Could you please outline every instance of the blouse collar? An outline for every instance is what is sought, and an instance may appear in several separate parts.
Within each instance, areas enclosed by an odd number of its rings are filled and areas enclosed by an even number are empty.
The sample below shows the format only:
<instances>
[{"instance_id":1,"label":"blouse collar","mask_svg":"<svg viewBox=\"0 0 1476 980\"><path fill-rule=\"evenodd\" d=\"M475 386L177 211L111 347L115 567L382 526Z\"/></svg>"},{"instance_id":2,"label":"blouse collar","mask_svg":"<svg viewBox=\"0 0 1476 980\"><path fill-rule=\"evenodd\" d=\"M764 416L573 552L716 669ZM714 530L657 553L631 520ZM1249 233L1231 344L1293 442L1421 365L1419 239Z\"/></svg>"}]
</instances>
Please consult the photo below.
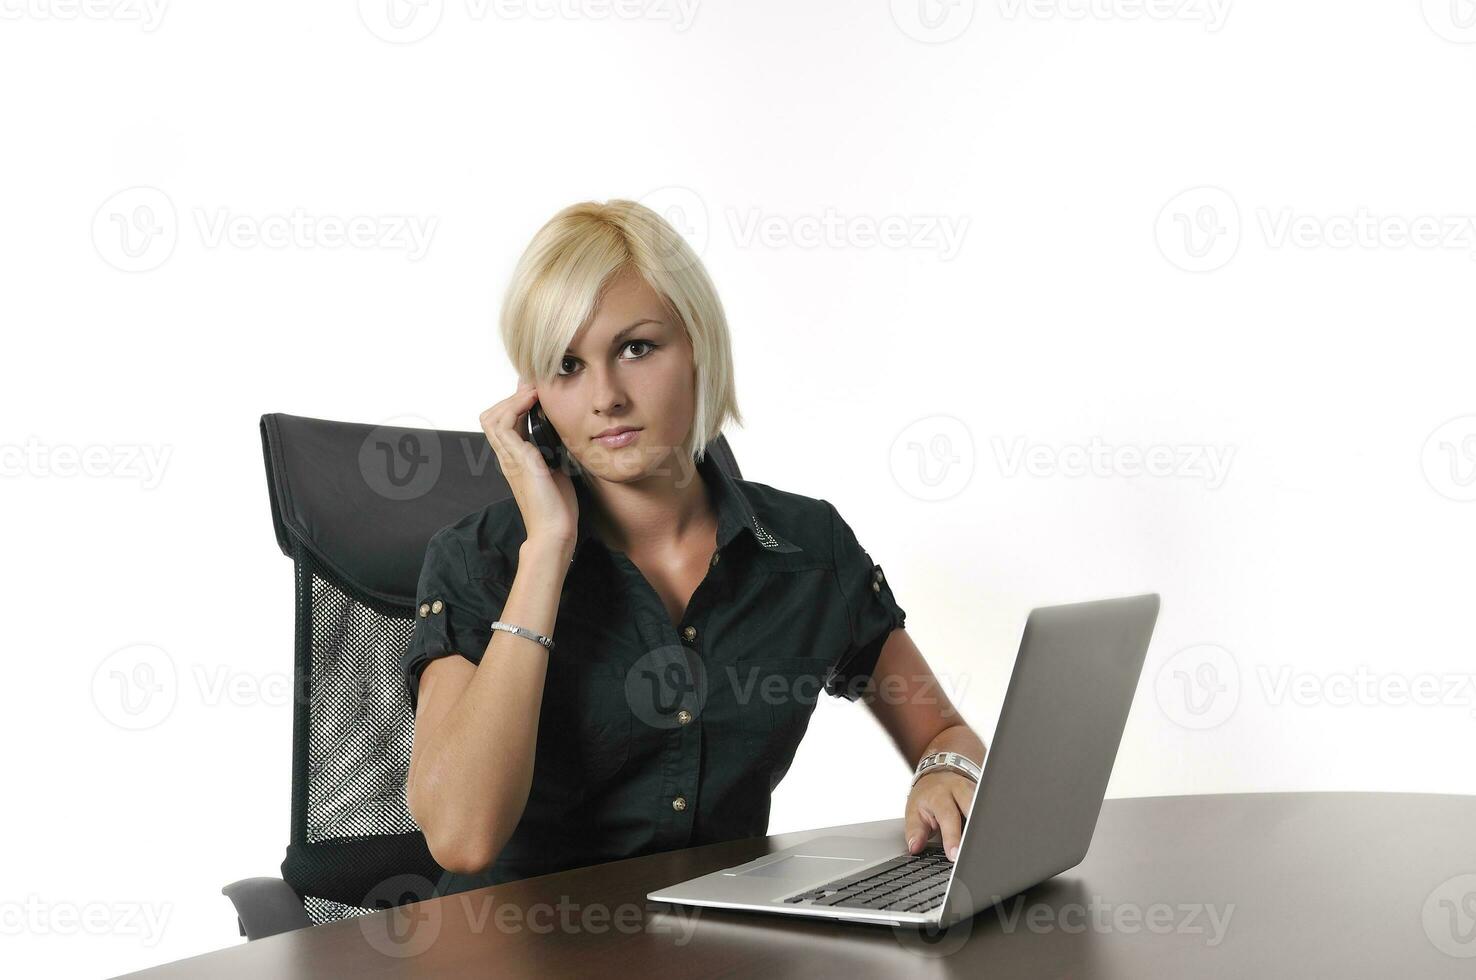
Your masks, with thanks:
<instances>
[{"instance_id":1,"label":"blouse collar","mask_svg":"<svg viewBox=\"0 0 1476 980\"><path fill-rule=\"evenodd\" d=\"M747 531L763 549L784 553L802 551L799 546L777 535L764 524L737 480L719 465L710 451L695 463L695 471L713 492L717 507L717 546L722 550L741 532ZM574 554L576 558L589 538L598 539L589 515L593 503L582 476L572 476L579 504L578 529Z\"/></svg>"}]
</instances>

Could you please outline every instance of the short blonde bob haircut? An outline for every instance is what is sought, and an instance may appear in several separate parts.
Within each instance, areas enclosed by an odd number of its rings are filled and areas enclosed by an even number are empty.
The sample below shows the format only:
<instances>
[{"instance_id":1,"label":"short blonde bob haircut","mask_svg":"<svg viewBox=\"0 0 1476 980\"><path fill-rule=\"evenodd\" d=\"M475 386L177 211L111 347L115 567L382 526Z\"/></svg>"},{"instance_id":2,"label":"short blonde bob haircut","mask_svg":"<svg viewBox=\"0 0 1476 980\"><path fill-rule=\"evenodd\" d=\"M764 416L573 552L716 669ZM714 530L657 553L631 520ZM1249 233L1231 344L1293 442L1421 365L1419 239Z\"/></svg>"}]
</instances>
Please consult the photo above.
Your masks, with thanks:
<instances>
[{"instance_id":1,"label":"short blonde bob haircut","mask_svg":"<svg viewBox=\"0 0 1476 980\"><path fill-rule=\"evenodd\" d=\"M698 462L729 420L743 425L736 401L730 340L726 318L716 290L698 256L668 222L649 207L631 200L614 199L601 203L588 200L562 209L536 233L517 265L504 299L499 326L504 347L519 376L543 383L555 376L574 335L591 319L605 287L622 272L632 267L664 301L683 326L693 351L695 382L695 417L683 450Z\"/></svg>"}]
</instances>

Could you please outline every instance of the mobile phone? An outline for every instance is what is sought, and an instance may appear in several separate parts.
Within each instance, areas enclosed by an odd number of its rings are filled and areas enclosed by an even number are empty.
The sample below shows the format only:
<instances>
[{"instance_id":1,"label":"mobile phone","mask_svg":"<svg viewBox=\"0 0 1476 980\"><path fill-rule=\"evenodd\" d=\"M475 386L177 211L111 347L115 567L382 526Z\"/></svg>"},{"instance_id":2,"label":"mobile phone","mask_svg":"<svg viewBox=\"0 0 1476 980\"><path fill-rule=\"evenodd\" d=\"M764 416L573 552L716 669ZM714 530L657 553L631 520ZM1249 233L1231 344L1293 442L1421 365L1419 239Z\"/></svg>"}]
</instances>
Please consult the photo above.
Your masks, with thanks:
<instances>
[{"instance_id":1,"label":"mobile phone","mask_svg":"<svg viewBox=\"0 0 1476 980\"><path fill-rule=\"evenodd\" d=\"M571 474L579 472L577 464L568 452L557 432L545 415L539 403L535 401L524 417L524 433L527 438L539 451L550 469L559 469Z\"/></svg>"}]
</instances>

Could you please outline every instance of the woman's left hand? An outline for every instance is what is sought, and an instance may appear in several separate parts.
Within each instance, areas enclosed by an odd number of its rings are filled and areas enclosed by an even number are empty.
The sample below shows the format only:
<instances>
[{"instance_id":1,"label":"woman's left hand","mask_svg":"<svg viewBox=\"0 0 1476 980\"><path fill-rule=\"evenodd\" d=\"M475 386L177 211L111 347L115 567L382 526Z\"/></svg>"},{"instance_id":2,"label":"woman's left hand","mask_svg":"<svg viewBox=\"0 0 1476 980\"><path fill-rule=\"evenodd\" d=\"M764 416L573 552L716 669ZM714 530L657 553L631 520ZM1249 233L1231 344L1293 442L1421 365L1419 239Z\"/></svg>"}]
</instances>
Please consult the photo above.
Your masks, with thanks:
<instances>
[{"instance_id":1,"label":"woman's left hand","mask_svg":"<svg viewBox=\"0 0 1476 980\"><path fill-rule=\"evenodd\" d=\"M909 853L916 854L924 848L933 832L939 831L946 854L950 861L956 860L964 822L972 808L976 784L966 776L952 771L936 771L922 776L912 787L907 800L904 830Z\"/></svg>"}]
</instances>

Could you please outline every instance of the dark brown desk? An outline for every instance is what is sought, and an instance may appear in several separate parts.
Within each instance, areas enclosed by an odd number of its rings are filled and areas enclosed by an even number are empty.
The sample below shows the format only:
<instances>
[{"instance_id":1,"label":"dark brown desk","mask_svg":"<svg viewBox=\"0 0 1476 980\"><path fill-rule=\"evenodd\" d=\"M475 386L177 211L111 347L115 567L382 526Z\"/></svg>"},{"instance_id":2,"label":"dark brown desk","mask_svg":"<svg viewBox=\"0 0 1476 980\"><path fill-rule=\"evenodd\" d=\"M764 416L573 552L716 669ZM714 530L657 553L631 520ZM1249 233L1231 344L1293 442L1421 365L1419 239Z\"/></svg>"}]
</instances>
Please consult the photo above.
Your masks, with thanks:
<instances>
[{"instance_id":1,"label":"dark brown desk","mask_svg":"<svg viewBox=\"0 0 1476 980\"><path fill-rule=\"evenodd\" d=\"M1124 978L1205 977L1471 978L1476 975L1476 797L1405 794L1297 793L1144 798L1107 801L1085 863L929 941L885 927L793 919L763 914L675 908L643 898L658 886L745 861L819 834L900 835L900 819L837 827L665 853L527 880L271 937L131 975L138 977L266 978L488 976L706 977L759 976L769 978L944 976Z\"/></svg>"}]
</instances>

